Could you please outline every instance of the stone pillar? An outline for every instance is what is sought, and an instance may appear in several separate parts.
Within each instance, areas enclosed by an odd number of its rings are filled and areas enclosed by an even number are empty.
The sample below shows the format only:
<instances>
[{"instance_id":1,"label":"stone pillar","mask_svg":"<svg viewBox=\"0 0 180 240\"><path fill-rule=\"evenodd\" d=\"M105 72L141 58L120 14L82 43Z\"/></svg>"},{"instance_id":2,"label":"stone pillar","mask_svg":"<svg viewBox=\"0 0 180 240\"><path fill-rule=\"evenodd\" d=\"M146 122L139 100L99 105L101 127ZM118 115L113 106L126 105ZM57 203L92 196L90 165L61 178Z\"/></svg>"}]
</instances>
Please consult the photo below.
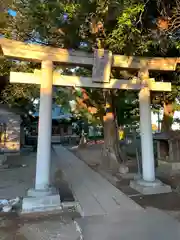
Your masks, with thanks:
<instances>
[{"instance_id":1,"label":"stone pillar","mask_svg":"<svg viewBox=\"0 0 180 240\"><path fill-rule=\"evenodd\" d=\"M141 193L146 195L171 192L171 187L167 185L162 184L162 182L155 178L155 169L153 143L152 127L151 118L150 94L150 91L148 86L149 82L149 75L148 70L143 70L139 72L139 77L143 86L139 93L139 97L140 117L140 128L141 142L142 164L142 178L130 182L130 186L137 191Z\"/></svg>"},{"instance_id":2,"label":"stone pillar","mask_svg":"<svg viewBox=\"0 0 180 240\"><path fill-rule=\"evenodd\" d=\"M155 175L154 156L153 143L152 132L151 115L150 96L150 92L148 87L142 88L139 94L140 117L140 126L141 142L142 162L142 177L144 181L148 181L152 182L155 181Z\"/></svg>"},{"instance_id":3,"label":"stone pillar","mask_svg":"<svg viewBox=\"0 0 180 240\"><path fill-rule=\"evenodd\" d=\"M52 61L46 60L47 61L42 61L42 70L41 68L42 74L41 82L40 95L40 104L39 115L38 136L37 159L36 167L36 171L35 190L38 190L47 191L49 187L50 181L50 174L51 152L51 144L52 122L52 95L53 73L53 65Z\"/></svg>"},{"instance_id":4,"label":"stone pillar","mask_svg":"<svg viewBox=\"0 0 180 240\"><path fill-rule=\"evenodd\" d=\"M58 191L54 188L50 188L50 180L51 158L51 144L52 122L52 97L53 87L52 89L53 81L53 65L52 61L46 60L42 61L41 77L40 100L39 118L38 133L38 142L37 153L36 168L35 189L28 189L27 197L23 198L22 207L22 214L25 213L35 212L54 211L61 210L62 208Z\"/></svg>"}]
</instances>

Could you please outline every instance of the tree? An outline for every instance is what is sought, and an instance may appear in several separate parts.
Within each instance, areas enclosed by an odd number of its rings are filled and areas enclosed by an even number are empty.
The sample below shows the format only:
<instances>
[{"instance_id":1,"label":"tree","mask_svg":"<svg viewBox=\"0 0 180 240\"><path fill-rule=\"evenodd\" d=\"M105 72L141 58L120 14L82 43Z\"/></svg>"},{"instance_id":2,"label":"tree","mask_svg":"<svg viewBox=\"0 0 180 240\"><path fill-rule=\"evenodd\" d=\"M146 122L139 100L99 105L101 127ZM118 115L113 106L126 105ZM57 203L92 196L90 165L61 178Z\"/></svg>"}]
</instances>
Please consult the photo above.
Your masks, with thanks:
<instances>
[{"instance_id":1,"label":"tree","mask_svg":"<svg viewBox=\"0 0 180 240\"><path fill-rule=\"evenodd\" d=\"M124 54L150 56L176 56L179 37L176 31L170 34L168 31L169 24L168 15L170 18L176 5L175 3L167 0L159 1L115 0L92 0L94 1L74 0L69 1L65 0L40 1L30 0L14 1L13 9L16 10L17 14L13 21L8 22L7 27L4 31L4 35L18 40L31 41L46 45L75 49L82 49L85 51L91 51L95 48L104 48L112 50L116 53ZM89 90L85 89L88 96L86 100L86 106L96 107L99 113L106 113L106 105L109 105L108 110L115 115L116 108L114 105L115 100L121 101L125 101L118 92L111 91ZM114 153L118 157L117 149L114 143L117 142L116 134L111 135L111 130L115 131L117 127L116 120L112 118L110 122L111 127L105 127L111 138L111 143L105 142L106 149L110 152ZM112 75L118 78L123 77L128 79L133 76L137 76L137 71L124 71L116 69L112 71ZM152 100L158 98L161 104L168 102L169 105L178 95L171 95L171 102L168 94L163 94L163 99L159 96L152 94ZM164 80L167 76L166 72L164 75L158 74ZM123 96L129 97L132 93L127 93ZM177 75L174 82L177 83L178 75ZM84 99L81 103L83 106ZM107 124L104 122L104 126Z\"/></svg>"},{"instance_id":2,"label":"tree","mask_svg":"<svg viewBox=\"0 0 180 240\"><path fill-rule=\"evenodd\" d=\"M25 114L29 114L29 111L33 111L34 109L34 105L33 103L36 98L39 98L39 88L37 85L27 84L10 84L9 81L9 74L10 70L27 72L28 70L30 73L37 64L35 64L27 62L23 62L7 60L1 57L0 62L0 68L1 72L0 74L3 78L2 79L2 83L0 87L0 102L6 104L7 104L12 107L15 107L21 109L21 112Z\"/></svg>"},{"instance_id":3,"label":"tree","mask_svg":"<svg viewBox=\"0 0 180 240\"><path fill-rule=\"evenodd\" d=\"M113 30L110 35L111 37L107 39L107 42L113 51L121 52L123 54L151 56L167 56L173 57L179 55L179 40L180 36L179 33L180 25L178 25L179 1L147 1L145 5L142 0L141 3L132 5L126 8L123 13L118 17L117 28ZM171 128L174 112L175 100L179 98L179 68L175 73L165 72L166 73L158 72L149 73L154 77L162 81L172 80L172 92L168 93L152 94L152 104L158 104L164 108L164 114L162 124L162 131L169 131Z\"/></svg>"},{"instance_id":4,"label":"tree","mask_svg":"<svg viewBox=\"0 0 180 240\"><path fill-rule=\"evenodd\" d=\"M10 17L8 13L8 9L12 6L12 0L1 0L0 3L0 10L1 14L0 25L0 34L3 34L4 30L4 28L5 30L7 26L7 22L8 22Z\"/></svg>"},{"instance_id":5,"label":"tree","mask_svg":"<svg viewBox=\"0 0 180 240\"><path fill-rule=\"evenodd\" d=\"M20 71L32 71L35 65L35 64L30 63L26 62L12 61L14 60L5 59L1 54L0 57L0 75L1 79L0 86L0 102L6 104L7 104L12 107L15 107L21 109L20 112L27 115L29 112L34 110L33 100L38 97L39 97L39 89L37 86L21 84L10 84L9 81L9 74L11 70ZM3 35L7 36L7 37L12 35L13 29L9 28L10 24L14 19L14 18L9 12L9 10L13 8L13 1L11 0L6 0L1 2L0 9L1 13L0 26L0 34Z\"/></svg>"}]
</instances>

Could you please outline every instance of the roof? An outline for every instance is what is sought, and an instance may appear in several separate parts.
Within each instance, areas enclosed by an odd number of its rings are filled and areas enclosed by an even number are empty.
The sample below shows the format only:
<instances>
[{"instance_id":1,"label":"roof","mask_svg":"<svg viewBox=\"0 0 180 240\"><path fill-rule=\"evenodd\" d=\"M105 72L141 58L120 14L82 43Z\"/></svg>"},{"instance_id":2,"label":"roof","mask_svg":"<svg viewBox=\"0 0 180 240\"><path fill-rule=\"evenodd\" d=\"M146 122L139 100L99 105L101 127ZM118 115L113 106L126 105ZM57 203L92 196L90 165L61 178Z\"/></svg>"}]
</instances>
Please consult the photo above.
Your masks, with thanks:
<instances>
[{"instance_id":1,"label":"roof","mask_svg":"<svg viewBox=\"0 0 180 240\"><path fill-rule=\"evenodd\" d=\"M178 131L171 131L158 133L154 134L154 137L152 137L156 140L180 140L180 130L176 130Z\"/></svg>"},{"instance_id":2,"label":"roof","mask_svg":"<svg viewBox=\"0 0 180 240\"><path fill-rule=\"evenodd\" d=\"M69 120L73 117L71 113L65 113L63 109L62 108L62 107L55 105L53 105L52 110L52 119L55 120ZM39 112L36 112L31 115L34 117L39 117Z\"/></svg>"}]
</instances>

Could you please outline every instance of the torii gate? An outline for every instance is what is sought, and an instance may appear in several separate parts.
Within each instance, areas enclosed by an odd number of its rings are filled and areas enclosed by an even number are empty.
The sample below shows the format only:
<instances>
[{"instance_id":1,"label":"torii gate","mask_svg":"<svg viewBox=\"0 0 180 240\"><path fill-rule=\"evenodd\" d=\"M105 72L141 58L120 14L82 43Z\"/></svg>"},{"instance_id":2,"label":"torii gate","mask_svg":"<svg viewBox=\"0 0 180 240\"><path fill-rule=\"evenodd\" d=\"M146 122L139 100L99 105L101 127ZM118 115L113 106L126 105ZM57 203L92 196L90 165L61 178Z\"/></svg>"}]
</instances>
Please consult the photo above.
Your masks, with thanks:
<instances>
[{"instance_id":1,"label":"torii gate","mask_svg":"<svg viewBox=\"0 0 180 240\"><path fill-rule=\"evenodd\" d=\"M102 50L97 50L92 54L76 51L71 51L63 49L48 47L32 44L26 44L22 42L1 38L0 43L4 56L21 60L23 59L33 61L41 62L41 71L37 70L33 73L10 72L10 83L25 83L40 84L40 110L39 119L38 142L37 154L36 171L35 188L28 191L28 196L39 197L43 197L51 195L50 182L51 139L51 135L52 89L52 85L86 87L92 88L121 89L126 89L139 90L140 118L141 141L142 159L142 179L132 183L132 186L139 190L144 186L150 188L161 185L161 183L155 179L154 157L151 120L150 95L150 91L171 91L171 83L157 82L153 79L149 79L149 70L174 71L178 62L180 62L179 58L142 58L133 56L129 57L120 55L114 55L110 52ZM53 62L65 63L70 65L87 66L93 66L93 71L92 78L72 76L66 76L53 72ZM137 69L139 72L139 77L131 80L115 79L110 79L111 66L126 69ZM32 205L28 202L24 204L24 211L32 209ZM52 205L49 200L47 208ZM59 197L56 200L58 206Z\"/></svg>"}]
</instances>

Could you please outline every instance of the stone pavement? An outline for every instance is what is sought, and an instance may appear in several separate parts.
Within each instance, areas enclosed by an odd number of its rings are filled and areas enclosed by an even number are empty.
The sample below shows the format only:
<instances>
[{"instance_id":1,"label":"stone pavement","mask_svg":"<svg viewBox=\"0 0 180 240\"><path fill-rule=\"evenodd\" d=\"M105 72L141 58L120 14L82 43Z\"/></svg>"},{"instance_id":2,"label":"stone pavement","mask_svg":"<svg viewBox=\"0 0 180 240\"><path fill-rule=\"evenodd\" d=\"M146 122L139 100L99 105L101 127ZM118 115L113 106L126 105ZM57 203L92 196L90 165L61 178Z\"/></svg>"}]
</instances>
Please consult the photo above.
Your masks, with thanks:
<instances>
[{"instance_id":1,"label":"stone pavement","mask_svg":"<svg viewBox=\"0 0 180 240\"><path fill-rule=\"evenodd\" d=\"M180 227L179 223L173 219L168 215L158 210L149 208L145 210L143 209L137 211L129 210L119 210L115 213L104 215L80 218L76 218L75 220L68 218L62 220L62 219L47 220L39 222L31 223L26 223L21 226L18 232L19 236L23 236L26 240L60 240L123 240L168 240L180 240Z\"/></svg>"},{"instance_id":2,"label":"stone pavement","mask_svg":"<svg viewBox=\"0 0 180 240\"><path fill-rule=\"evenodd\" d=\"M56 158L53 157L53 171L59 167L63 167L67 177L76 196L85 211L84 217L73 217L69 214L63 216L49 217L45 219L26 221L20 219L18 225L16 220L17 219L9 219L4 227L1 220L0 229L0 239L3 240L55 240L130 240L173 240L180 240L180 223L165 213L156 209L151 208L143 209L123 194L118 190L116 191L112 185L101 177L98 173L94 174L92 169L83 163L71 153L61 146L55 146ZM82 195L81 188L87 188L86 195ZM14 229L9 225L12 221L17 225ZM99 208L101 207L101 213L95 211L94 206ZM89 195L92 195L93 201L88 201ZM113 202L113 198L118 201L116 205ZM111 201L108 208L108 200ZM90 210L92 210L92 214L90 214ZM86 206L90 204L89 208Z\"/></svg>"},{"instance_id":3,"label":"stone pavement","mask_svg":"<svg viewBox=\"0 0 180 240\"><path fill-rule=\"evenodd\" d=\"M115 240L157 240L164 239L162 240L180 239L180 227L179 223L164 213L154 209L145 209L147 210L132 211L124 210L105 216L101 216L93 217L85 219L80 219L78 222L81 227L82 234L85 240L110 240L108 239Z\"/></svg>"},{"instance_id":4,"label":"stone pavement","mask_svg":"<svg viewBox=\"0 0 180 240\"><path fill-rule=\"evenodd\" d=\"M110 213L115 212L120 209L126 209L131 210L140 209L141 207L129 198L122 192L115 187L108 181L99 174L91 169L89 166L78 158L67 149L60 145L54 145L53 148L57 156L59 168L63 171L65 178L69 185L77 201L80 205L80 209L82 216L88 216L106 214Z\"/></svg>"}]
</instances>

